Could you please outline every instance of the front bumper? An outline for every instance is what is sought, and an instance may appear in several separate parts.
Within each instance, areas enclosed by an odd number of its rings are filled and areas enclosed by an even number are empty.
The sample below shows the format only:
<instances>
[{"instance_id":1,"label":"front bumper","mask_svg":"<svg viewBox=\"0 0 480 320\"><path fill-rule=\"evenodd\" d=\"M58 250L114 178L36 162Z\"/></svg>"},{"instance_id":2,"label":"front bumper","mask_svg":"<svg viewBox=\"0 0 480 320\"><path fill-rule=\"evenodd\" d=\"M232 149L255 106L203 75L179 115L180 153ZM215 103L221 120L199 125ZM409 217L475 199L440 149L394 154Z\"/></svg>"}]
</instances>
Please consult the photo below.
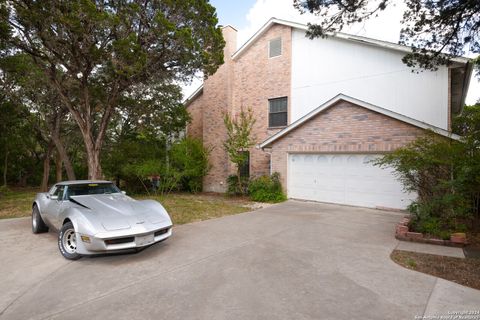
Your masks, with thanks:
<instances>
[{"instance_id":1,"label":"front bumper","mask_svg":"<svg viewBox=\"0 0 480 320\"><path fill-rule=\"evenodd\" d=\"M86 235L76 232L77 245L77 253L84 255L88 255L124 251L148 246L168 239L172 234L172 225L165 226L152 230L139 233L126 232L124 233L117 232L96 234L95 236ZM82 236L88 236L90 241L88 242L82 240Z\"/></svg>"}]
</instances>

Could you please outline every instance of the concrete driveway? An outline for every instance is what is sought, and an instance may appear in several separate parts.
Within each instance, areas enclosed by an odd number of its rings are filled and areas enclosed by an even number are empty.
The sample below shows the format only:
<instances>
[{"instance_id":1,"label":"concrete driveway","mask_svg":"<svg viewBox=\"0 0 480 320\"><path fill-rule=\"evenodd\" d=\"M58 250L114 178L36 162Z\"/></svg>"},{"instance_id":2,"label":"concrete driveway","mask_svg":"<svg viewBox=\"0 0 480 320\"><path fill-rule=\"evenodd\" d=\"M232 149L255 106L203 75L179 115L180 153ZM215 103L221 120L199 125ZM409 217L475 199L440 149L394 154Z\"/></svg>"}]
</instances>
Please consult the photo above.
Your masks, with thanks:
<instances>
[{"instance_id":1,"label":"concrete driveway","mask_svg":"<svg viewBox=\"0 0 480 320\"><path fill-rule=\"evenodd\" d=\"M30 233L30 219L0 220L0 319L224 319L411 319L424 315L446 315L451 311L480 310L480 292L440 279L402 268L390 260L389 255L398 243L393 237L394 225L401 215L383 211L313 203L288 202L253 212L176 227L172 239L137 254L85 258L72 262L63 259L57 250L56 235L52 233L37 235Z\"/></svg>"}]
</instances>

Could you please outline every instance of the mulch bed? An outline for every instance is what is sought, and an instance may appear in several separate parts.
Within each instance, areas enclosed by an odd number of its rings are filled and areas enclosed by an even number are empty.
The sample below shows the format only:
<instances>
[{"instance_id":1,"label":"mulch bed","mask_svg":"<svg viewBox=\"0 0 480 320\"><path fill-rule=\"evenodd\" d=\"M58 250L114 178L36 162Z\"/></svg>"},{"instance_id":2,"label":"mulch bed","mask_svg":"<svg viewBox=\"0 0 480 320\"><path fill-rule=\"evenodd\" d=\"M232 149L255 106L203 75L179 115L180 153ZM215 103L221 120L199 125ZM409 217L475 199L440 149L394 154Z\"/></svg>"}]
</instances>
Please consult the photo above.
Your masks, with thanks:
<instances>
[{"instance_id":1,"label":"mulch bed","mask_svg":"<svg viewBox=\"0 0 480 320\"><path fill-rule=\"evenodd\" d=\"M400 250L394 250L391 255L392 260L402 266L409 269L428 274L454 282L469 287L480 290L480 259L464 258L466 259L427 254Z\"/></svg>"}]
</instances>

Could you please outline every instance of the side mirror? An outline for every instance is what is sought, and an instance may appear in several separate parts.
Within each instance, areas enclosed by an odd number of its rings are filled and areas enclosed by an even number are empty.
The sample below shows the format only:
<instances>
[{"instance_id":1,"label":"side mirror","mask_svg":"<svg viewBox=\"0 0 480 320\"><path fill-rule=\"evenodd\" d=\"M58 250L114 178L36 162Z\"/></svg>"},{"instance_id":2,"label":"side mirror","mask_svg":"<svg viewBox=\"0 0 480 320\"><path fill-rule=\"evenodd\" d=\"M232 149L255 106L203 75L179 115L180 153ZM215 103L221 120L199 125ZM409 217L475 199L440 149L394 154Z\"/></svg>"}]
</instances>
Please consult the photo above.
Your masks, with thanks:
<instances>
[{"instance_id":1,"label":"side mirror","mask_svg":"<svg viewBox=\"0 0 480 320\"><path fill-rule=\"evenodd\" d=\"M49 196L50 200L58 200L58 195L51 195Z\"/></svg>"},{"instance_id":2,"label":"side mirror","mask_svg":"<svg viewBox=\"0 0 480 320\"><path fill-rule=\"evenodd\" d=\"M127 194L126 191L121 191L122 194L125 195Z\"/></svg>"}]
</instances>

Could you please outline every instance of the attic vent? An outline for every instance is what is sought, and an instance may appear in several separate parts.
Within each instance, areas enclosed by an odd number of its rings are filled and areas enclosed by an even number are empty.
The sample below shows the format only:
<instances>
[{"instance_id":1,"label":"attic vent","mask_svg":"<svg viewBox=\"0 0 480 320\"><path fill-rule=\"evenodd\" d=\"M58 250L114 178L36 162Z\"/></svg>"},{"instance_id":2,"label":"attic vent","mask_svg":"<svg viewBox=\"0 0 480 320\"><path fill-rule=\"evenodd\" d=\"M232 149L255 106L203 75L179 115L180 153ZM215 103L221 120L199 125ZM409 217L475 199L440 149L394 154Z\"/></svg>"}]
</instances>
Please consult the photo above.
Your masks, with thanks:
<instances>
[{"instance_id":1,"label":"attic vent","mask_svg":"<svg viewBox=\"0 0 480 320\"><path fill-rule=\"evenodd\" d=\"M280 36L279 38L273 39L269 41L269 58L270 58L282 55L282 42Z\"/></svg>"}]
</instances>

